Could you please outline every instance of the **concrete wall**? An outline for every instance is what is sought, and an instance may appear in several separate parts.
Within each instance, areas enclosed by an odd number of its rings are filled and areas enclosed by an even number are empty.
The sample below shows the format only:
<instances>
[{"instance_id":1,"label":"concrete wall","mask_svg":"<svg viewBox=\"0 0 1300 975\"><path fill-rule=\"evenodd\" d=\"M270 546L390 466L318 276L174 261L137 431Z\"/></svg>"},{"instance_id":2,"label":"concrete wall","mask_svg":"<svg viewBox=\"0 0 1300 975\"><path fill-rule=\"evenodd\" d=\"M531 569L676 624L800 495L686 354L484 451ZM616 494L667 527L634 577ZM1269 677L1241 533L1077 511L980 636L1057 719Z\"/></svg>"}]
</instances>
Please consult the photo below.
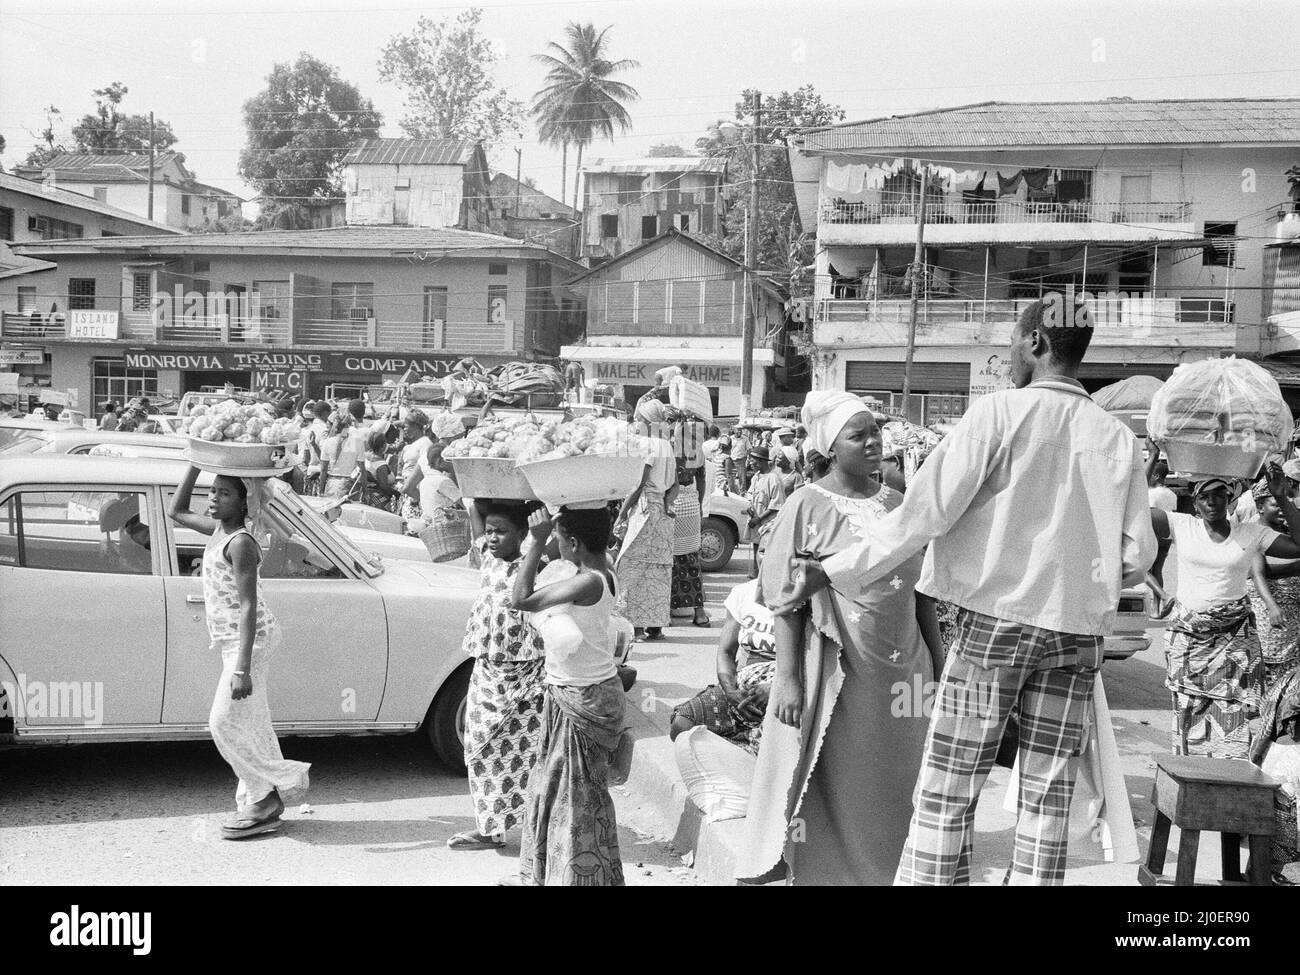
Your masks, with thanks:
<instances>
[{"instance_id":1,"label":"concrete wall","mask_svg":"<svg viewBox=\"0 0 1300 975\"><path fill-rule=\"evenodd\" d=\"M104 231L124 236L155 234L160 232L156 228L134 223L128 220L105 215L53 200L0 188L0 205L14 210L14 243L19 243L42 240L42 235L28 229L29 216L45 217L78 224L83 227L83 237L92 238L104 236Z\"/></svg>"}]
</instances>

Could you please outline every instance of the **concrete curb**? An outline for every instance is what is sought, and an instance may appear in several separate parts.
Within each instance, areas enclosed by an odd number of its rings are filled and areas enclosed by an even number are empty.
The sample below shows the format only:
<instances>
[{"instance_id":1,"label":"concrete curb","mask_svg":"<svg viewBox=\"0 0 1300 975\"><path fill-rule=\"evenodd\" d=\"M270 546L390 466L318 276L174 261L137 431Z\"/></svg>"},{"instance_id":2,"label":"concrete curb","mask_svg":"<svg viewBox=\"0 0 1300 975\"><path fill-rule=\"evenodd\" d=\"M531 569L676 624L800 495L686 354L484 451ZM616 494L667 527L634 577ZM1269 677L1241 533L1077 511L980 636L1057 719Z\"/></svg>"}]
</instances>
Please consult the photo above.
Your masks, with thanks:
<instances>
[{"instance_id":1,"label":"concrete curb","mask_svg":"<svg viewBox=\"0 0 1300 975\"><path fill-rule=\"evenodd\" d=\"M742 819L708 823L689 797L678 772L673 743L667 737L666 728L660 727L651 716L635 706L636 687L628 695L629 729L617 758L613 781L622 785L639 804L635 814L642 826L670 839L676 850L692 857L688 861L704 884L730 886L735 884L735 866L744 828Z\"/></svg>"}]
</instances>

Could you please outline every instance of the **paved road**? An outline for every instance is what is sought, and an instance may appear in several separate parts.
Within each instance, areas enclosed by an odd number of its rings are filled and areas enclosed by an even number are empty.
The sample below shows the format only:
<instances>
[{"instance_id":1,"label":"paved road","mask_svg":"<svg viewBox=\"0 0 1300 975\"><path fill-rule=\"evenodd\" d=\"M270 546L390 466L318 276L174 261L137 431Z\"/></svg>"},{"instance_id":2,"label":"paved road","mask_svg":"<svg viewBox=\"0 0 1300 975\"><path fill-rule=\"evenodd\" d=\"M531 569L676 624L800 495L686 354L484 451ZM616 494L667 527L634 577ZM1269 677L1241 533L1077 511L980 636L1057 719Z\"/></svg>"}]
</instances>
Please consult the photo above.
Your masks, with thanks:
<instances>
[{"instance_id":1,"label":"paved road","mask_svg":"<svg viewBox=\"0 0 1300 975\"><path fill-rule=\"evenodd\" d=\"M233 806L234 779L210 742L48 748L0 753L0 885L53 884L490 884L513 871L518 855L517 831L504 851L457 852L446 849L445 841L452 833L474 826L464 780L440 766L419 738L285 739L286 755L314 763L308 808L291 807L281 832L237 843L220 839L218 823ZM619 837L629 885L691 885L696 877L667 846L624 827ZM625 789L615 788L616 805L627 801Z\"/></svg>"}]
</instances>

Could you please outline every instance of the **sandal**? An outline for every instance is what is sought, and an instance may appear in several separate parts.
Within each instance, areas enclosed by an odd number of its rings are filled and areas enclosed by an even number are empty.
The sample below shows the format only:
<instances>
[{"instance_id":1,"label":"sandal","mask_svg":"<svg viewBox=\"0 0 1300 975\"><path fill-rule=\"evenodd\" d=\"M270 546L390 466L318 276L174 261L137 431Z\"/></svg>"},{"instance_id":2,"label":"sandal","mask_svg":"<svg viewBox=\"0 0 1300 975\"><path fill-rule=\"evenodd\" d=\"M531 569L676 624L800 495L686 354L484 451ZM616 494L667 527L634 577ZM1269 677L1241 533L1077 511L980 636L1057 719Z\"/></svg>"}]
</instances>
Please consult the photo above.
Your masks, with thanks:
<instances>
[{"instance_id":1,"label":"sandal","mask_svg":"<svg viewBox=\"0 0 1300 975\"><path fill-rule=\"evenodd\" d=\"M474 830L458 832L447 840L447 848L465 850L498 849L505 845L504 837L496 837L486 836Z\"/></svg>"},{"instance_id":2,"label":"sandal","mask_svg":"<svg viewBox=\"0 0 1300 975\"><path fill-rule=\"evenodd\" d=\"M706 615L703 620L693 620L691 625L697 627L704 627L706 628L711 626L711 618Z\"/></svg>"}]
</instances>

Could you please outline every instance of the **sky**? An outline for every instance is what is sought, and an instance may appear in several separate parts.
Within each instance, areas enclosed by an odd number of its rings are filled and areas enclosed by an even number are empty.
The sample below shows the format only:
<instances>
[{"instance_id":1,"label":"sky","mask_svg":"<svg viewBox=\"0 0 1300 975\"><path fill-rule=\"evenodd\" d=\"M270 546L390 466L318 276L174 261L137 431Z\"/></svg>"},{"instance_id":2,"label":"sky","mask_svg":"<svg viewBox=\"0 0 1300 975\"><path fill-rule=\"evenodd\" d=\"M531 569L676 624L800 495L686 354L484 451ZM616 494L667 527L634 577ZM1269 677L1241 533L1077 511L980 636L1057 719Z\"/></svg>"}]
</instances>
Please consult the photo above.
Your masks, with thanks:
<instances>
[{"instance_id":1,"label":"sky","mask_svg":"<svg viewBox=\"0 0 1300 975\"><path fill-rule=\"evenodd\" d=\"M1300 35L1300 5L1293 2L1150 2L885 2L829 0L500 0L480 0L484 29L502 57L494 69L499 84L527 102L540 85L544 69L532 59L573 20L611 28L612 57L637 59L641 65L621 78L639 90L640 99L630 105L634 132L587 148L587 158L637 156L659 142L690 147L714 119L731 117L740 91L751 86L770 93L811 83L851 120L981 101L1083 100L1123 95L1139 98L1300 96L1300 60L1294 57L1294 39ZM154 114L172 124L189 167L202 180L250 198L256 194L236 174L244 136L240 106L261 89L272 66L305 51L337 67L384 114L384 135L400 136L401 93L378 80L378 53L390 36L411 30L419 16L454 17L466 4L393 0L0 0L0 133L7 139L4 168L22 161L45 123L43 107L52 104L64 112L59 135L69 142L72 123L93 108L92 90L119 80L129 88L123 111ZM530 123L521 139L503 141L489 154L493 164L514 175L517 147L522 149L523 172L554 196L560 192L560 154L539 144ZM572 152L566 191L572 195Z\"/></svg>"}]
</instances>

